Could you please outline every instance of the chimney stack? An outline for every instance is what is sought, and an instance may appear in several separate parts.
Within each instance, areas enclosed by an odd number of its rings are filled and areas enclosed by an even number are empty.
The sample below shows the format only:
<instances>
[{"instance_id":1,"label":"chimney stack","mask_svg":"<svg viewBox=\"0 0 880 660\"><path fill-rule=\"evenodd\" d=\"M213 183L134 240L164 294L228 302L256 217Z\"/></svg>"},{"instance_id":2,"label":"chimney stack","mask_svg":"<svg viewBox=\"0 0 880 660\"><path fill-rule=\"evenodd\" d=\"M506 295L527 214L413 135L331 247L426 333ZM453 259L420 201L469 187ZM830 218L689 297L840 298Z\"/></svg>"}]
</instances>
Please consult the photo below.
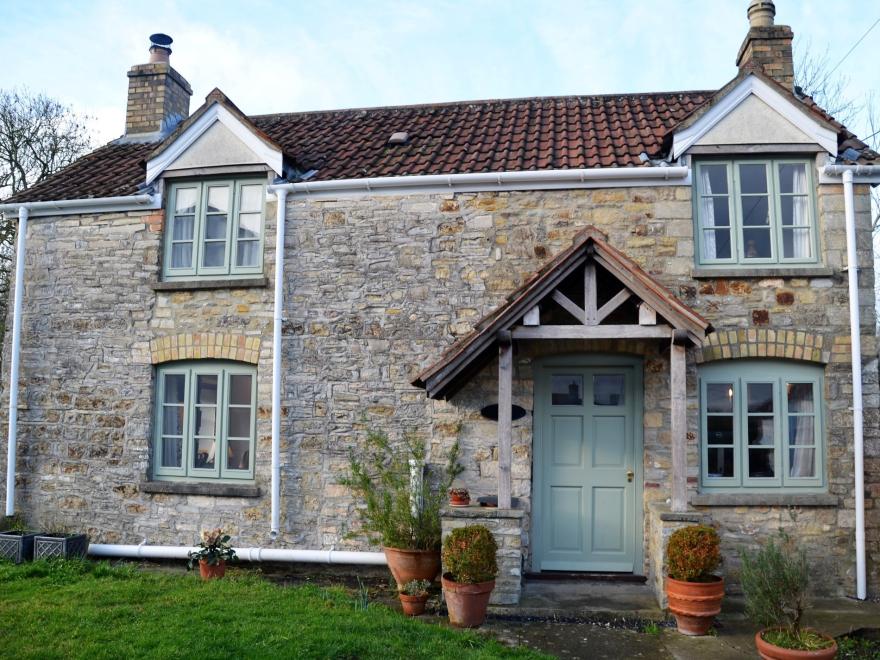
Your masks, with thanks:
<instances>
[{"instance_id":1,"label":"chimney stack","mask_svg":"<svg viewBox=\"0 0 880 660\"><path fill-rule=\"evenodd\" d=\"M775 25L774 20L776 11L773 0L750 0L747 12L749 20L749 31L738 52L736 63L741 72L747 68L757 67L788 89L793 91L794 79L792 48L793 32L789 26Z\"/></svg>"},{"instance_id":2,"label":"chimney stack","mask_svg":"<svg viewBox=\"0 0 880 660\"><path fill-rule=\"evenodd\" d=\"M192 90L189 84L170 64L171 45L173 41L169 36L160 33L151 35L150 57L148 63L133 66L128 72L129 84L126 117L125 137L144 140L162 138L172 131L178 123L189 116L189 104Z\"/></svg>"}]
</instances>

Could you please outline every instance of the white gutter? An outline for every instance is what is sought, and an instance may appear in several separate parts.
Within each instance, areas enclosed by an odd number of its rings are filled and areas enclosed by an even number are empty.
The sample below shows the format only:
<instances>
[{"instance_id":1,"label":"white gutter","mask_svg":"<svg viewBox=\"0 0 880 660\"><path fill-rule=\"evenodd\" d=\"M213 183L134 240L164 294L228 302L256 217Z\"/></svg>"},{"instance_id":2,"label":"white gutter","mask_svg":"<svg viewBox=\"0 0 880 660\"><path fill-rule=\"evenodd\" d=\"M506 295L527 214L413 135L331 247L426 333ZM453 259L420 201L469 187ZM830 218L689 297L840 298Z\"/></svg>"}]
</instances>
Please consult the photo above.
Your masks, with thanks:
<instances>
[{"instance_id":1,"label":"white gutter","mask_svg":"<svg viewBox=\"0 0 880 660\"><path fill-rule=\"evenodd\" d=\"M288 562L367 565L383 566L388 564L383 552L365 552L326 550L275 549L254 547L234 548L240 560L255 562ZM142 559L188 559L188 553L199 548L183 546L95 544L89 544L88 555L99 557L120 557Z\"/></svg>"},{"instance_id":2,"label":"white gutter","mask_svg":"<svg viewBox=\"0 0 880 660\"><path fill-rule=\"evenodd\" d=\"M270 539L275 540L280 530L280 482L281 476L280 457L281 391L283 301L286 210L287 190L274 190L277 202L274 298L273 324L272 403L271 434L271 518Z\"/></svg>"},{"instance_id":3,"label":"white gutter","mask_svg":"<svg viewBox=\"0 0 880 660\"><path fill-rule=\"evenodd\" d=\"M824 168L824 174L833 176L841 175L843 184L847 244L848 284L850 321L853 405L853 431L855 511L856 571L856 593L858 599L864 600L867 596L865 532L864 446L863 425L862 365L861 344L857 249L854 204L853 181L854 174L867 177L880 175L880 167L828 165Z\"/></svg>"},{"instance_id":4,"label":"white gutter","mask_svg":"<svg viewBox=\"0 0 880 660\"><path fill-rule=\"evenodd\" d=\"M18 220L13 315L10 378L8 382L9 394L7 470L6 481L6 497L5 516L13 516L15 511L15 484L17 437L18 385L19 379L21 323L24 273L26 257L26 243L29 209L22 205L18 210Z\"/></svg>"},{"instance_id":5,"label":"white gutter","mask_svg":"<svg viewBox=\"0 0 880 660\"><path fill-rule=\"evenodd\" d=\"M59 215L80 214L94 212L104 212L152 209L157 209L161 207L161 196L157 194L140 194L138 195L51 201L44 201L0 204L0 212L14 212L23 207L27 207L32 217Z\"/></svg>"},{"instance_id":6,"label":"white gutter","mask_svg":"<svg viewBox=\"0 0 880 660\"><path fill-rule=\"evenodd\" d=\"M588 188L632 186L691 185L691 168L683 166L646 166L642 167L622 167L463 174L402 176L348 179L278 184L269 187L270 191L286 190L293 194L315 197L360 194L396 194L491 191Z\"/></svg>"}]
</instances>

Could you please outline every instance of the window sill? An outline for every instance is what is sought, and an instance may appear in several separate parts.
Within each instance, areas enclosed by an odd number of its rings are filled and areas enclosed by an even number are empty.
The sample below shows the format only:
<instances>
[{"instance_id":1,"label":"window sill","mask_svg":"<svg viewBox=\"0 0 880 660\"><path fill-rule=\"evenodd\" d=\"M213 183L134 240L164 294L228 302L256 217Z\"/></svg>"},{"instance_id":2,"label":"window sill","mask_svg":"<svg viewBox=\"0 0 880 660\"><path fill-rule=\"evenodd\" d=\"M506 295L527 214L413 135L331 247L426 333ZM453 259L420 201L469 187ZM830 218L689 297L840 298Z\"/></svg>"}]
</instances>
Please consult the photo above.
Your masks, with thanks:
<instances>
[{"instance_id":1,"label":"window sill","mask_svg":"<svg viewBox=\"0 0 880 660\"><path fill-rule=\"evenodd\" d=\"M814 266L767 267L744 266L740 267L696 267L692 269L691 274L694 279L711 278L758 278L781 277L831 277L835 275L835 271L832 267Z\"/></svg>"},{"instance_id":2,"label":"window sill","mask_svg":"<svg viewBox=\"0 0 880 660\"><path fill-rule=\"evenodd\" d=\"M177 481L149 481L140 483L140 491L147 493L214 496L219 497L235 497L254 498L262 496L259 486L251 484L205 483L197 483Z\"/></svg>"},{"instance_id":3,"label":"window sill","mask_svg":"<svg viewBox=\"0 0 880 660\"><path fill-rule=\"evenodd\" d=\"M201 290L224 289L257 288L267 288L269 281L267 277L253 277L251 278L229 279L206 279L179 281L169 281L153 282L150 286L155 291L178 291Z\"/></svg>"},{"instance_id":4,"label":"window sill","mask_svg":"<svg viewBox=\"0 0 880 660\"><path fill-rule=\"evenodd\" d=\"M824 507L836 507L840 504L837 496L825 493L699 493L691 496L690 501L693 506L722 507L757 506L801 506Z\"/></svg>"}]
</instances>

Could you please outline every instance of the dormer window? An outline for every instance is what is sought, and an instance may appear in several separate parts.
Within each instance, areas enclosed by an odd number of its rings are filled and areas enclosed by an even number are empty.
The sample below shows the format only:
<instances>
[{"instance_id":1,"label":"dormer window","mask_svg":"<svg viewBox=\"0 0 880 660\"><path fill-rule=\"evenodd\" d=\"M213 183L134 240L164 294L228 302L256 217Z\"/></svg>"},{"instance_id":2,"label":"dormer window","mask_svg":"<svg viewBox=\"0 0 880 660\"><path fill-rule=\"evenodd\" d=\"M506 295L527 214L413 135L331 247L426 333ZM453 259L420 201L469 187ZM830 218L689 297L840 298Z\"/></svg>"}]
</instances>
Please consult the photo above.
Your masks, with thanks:
<instances>
[{"instance_id":1,"label":"dormer window","mask_svg":"<svg viewBox=\"0 0 880 660\"><path fill-rule=\"evenodd\" d=\"M697 164L696 211L698 226L699 263L706 266L739 264L759 267L786 264L816 264L818 255L811 171L807 160L736 160L732 161L706 161Z\"/></svg>"},{"instance_id":2,"label":"dormer window","mask_svg":"<svg viewBox=\"0 0 880 660\"><path fill-rule=\"evenodd\" d=\"M175 280L214 277L254 276L262 273L262 264L265 187L261 180L215 180L179 182L169 186L163 267L164 280Z\"/></svg>"}]
</instances>

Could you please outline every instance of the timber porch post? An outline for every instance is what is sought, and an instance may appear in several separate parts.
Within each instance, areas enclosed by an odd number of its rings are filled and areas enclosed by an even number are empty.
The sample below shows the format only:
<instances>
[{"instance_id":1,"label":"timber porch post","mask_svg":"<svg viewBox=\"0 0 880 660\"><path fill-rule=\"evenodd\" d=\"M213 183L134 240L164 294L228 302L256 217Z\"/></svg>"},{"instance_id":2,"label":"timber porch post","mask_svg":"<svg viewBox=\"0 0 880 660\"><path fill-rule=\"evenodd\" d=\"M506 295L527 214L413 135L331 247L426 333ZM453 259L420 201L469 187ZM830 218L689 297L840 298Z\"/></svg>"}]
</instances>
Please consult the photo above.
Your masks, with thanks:
<instances>
[{"instance_id":1,"label":"timber porch post","mask_svg":"<svg viewBox=\"0 0 880 660\"><path fill-rule=\"evenodd\" d=\"M499 355L498 406L498 501L497 505L499 509L511 509L511 463L512 401L512 340L510 331L502 331L498 333Z\"/></svg>"},{"instance_id":2,"label":"timber porch post","mask_svg":"<svg viewBox=\"0 0 880 660\"><path fill-rule=\"evenodd\" d=\"M671 437L672 473L672 487L671 508L672 512L684 512L688 509L687 490L687 427L686 404L686 349L687 333L676 329L673 334L670 350Z\"/></svg>"}]
</instances>

